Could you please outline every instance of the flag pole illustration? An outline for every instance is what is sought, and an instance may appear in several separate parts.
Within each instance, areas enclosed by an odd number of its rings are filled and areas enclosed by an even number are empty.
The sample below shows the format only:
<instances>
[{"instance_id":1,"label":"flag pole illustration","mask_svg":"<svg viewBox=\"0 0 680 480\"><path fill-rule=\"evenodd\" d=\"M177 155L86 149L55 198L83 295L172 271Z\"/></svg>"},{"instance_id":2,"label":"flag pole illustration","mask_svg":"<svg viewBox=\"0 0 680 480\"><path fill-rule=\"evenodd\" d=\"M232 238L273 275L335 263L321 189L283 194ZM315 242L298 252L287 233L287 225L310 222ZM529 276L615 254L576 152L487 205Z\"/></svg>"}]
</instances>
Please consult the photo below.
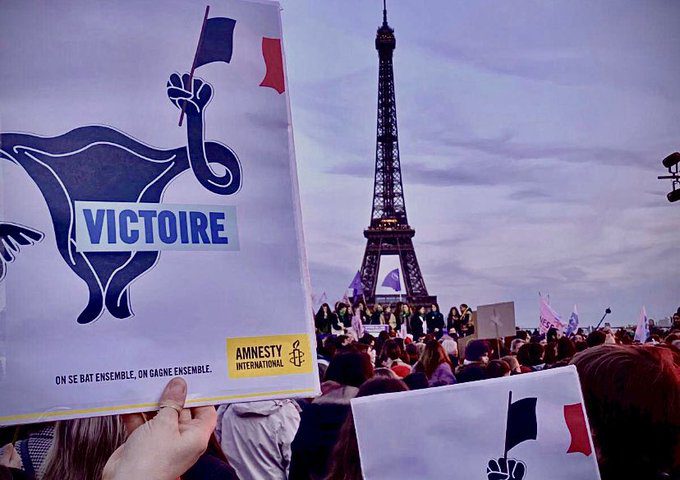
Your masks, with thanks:
<instances>
[{"instance_id":1,"label":"flag pole illustration","mask_svg":"<svg viewBox=\"0 0 680 480\"><path fill-rule=\"evenodd\" d=\"M507 460L508 451L517 445L527 440L536 440L537 436L537 420L536 413L537 397L528 397L512 402L512 392L510 390L508 398L508 409L504 450L503 459Z\"/></svg>"},{"instance_id":2,"label":"flag pole illustration","mask_svg":"<svg viewBox=\"0 0 680 480\"><path fill-rule=\"evenodd\" d=\"M188 80L185 84L192 94L198 95L199 92L193 92L193 78L195 70L199 67L206 64L219 61L230 63L233 51L233 34L236 20L230 18L222 17L208 18L210 7L209 4L206 8L197 47L192 64ZM182 126L186 106L189 99L186 99L181 105L181 112L178 126Z\"/></svg>"},{"instance_id":3,"label":"flag pole illustration","mask_svg":"<svg viewBox=\"0 0 680 480\"><path fill-rule=\"evenodd\" d=\"M201 30L197 47L192 64L189 76L189 80L188 84L191 89L191 85L193 78L194 73L196 66L196 62L203 40L204 32L208 17L210 7L211 6L207 5L205 11L204 18L202 24ZM183 119L185 114L186 102L183 101L178 126L182 127Z\"/></svg>"}]
</instances>

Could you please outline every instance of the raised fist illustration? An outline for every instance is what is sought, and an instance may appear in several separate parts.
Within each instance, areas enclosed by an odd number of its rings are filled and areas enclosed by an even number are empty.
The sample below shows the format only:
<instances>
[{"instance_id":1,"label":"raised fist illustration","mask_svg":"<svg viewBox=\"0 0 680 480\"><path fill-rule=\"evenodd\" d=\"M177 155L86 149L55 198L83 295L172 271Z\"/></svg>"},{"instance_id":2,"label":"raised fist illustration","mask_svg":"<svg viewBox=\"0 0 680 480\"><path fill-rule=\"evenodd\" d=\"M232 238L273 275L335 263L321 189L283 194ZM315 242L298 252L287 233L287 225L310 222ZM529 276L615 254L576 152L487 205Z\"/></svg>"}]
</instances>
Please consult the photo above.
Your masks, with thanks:
<instances>
[{"instance_id":1,"label":"raised fist illustration","mask_svg":"<svg viewBox=\"0 0 680 480\"><path fill-rule=\"evenodd\" d=\"M521 461L513 459L508 459L500 458L497 460L490 460L487 467L487 474L488 480L521 480L524 478L526 471L526 465Z\"/></svg>"},{"instance_id":2,"label":"raised fist illustration","mask_svg":"<svg viewBox=\"0 0 680 480\"><path fill-rule=\"evenodd\" d=\"M170 77L167 83L167 94L171 101L180 109L184 108L186 115L195 115L200 114L211 99L213 91L212 87L201 79L195 77L190 80L190 75L185 73L181 76L177 73L173 73Z\"/></svg>"}]
</instances>

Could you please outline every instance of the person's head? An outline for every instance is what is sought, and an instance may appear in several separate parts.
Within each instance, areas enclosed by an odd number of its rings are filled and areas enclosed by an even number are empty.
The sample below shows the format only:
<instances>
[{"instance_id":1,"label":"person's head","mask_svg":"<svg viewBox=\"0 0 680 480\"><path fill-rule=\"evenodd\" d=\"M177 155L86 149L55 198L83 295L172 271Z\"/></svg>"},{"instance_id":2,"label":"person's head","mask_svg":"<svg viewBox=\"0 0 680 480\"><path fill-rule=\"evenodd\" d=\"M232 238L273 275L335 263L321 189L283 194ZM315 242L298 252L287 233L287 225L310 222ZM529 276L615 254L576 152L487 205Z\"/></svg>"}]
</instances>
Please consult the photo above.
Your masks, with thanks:
<instances>
[{"instance_id":1,"label":"person's head","mask_svg":"<svg viewBox=\"0 0 680 480\"><path fill-rule=\"evenodd\" d=\"M518 330L516 333L516 339L520 339L526 342L529 340L529 334L527 331L523 330Z\"/></svg>"},{"instance_id":2,"label":"person's head","mask_svg":"<svg viewBox=\"0 0 680 480\"><path fill-rule=\"evenodd\" d=\"M347 307L344 303L340 303L339 305L338 303L338 313L341 315L345 315L347 312Z\"/></svg>"},{"instance_id":3,"label":"person's head","mask_svg":"<svg viewBox=\"0 0 680 480\"><path fill-rule=\"evenodd\" d=\"M527 367L531 367L543 364L544 352L544 347L539 343L528 343L519 348L517 358L520 364Z\"/></svg>"},{"instance_id":4,"label":"person's head","mask_svg":"<svg viewBox=\"0 0 680 480\"><path fill-rule=\"evenodd\" d=\"M566 337L561 337L557 343L557 360L560 361L570 359L576 353L576 349L574 344L571 340Z\"/></svg>"},{"instance_id":5,"label":"person's head","mask_svg":"<svg viewBox=\"0 0 680 480\"><path fill-rule=\"evenodd\" d=\"M513 339L510 345L510 351L511 353L516 355L520 347L526 343L525 340L518 338L514 338L516 339Z\"/></svg>"},{"instance_id":6,"label":"person's head","mask_svg":"<svg viewBox=\"0 0 680 480\"><path fill-rule=\"evenodd\" d=\"M460 306L460 311L463 312L467 311L469 308L467 304L463 303Z\"/></svg>"},{"instance_id":7,"label":"person's head","mask_svg":"<svg viewBox=\"0 0 680 480\"><path fill-rule=\"evenodd\" d=\"M341 429L331 457L331 463L326 480L363 480L360 464L359 451L355 427L352 413L350 411ZM402 381L398 379L385 377L380 376L369 380L360 387L357 397L363 397L380 394L408 391L407 385Z\"/></svg>"},{"instance_id":8,"label":"person's head","mask_svg":"<svg viewBox=\"0 0 680 480\"><path fill-rule=\"evenodd\" d=\"M464 365L457 371L456 376L457 383L466 383L468 382L482 380L486 378L486 365L481 363L474 363L472 364Z\"/></svg>"},{"instance_id":9,"label":"person's head","mask_svg":"<svg viewBox=\"0 0 680 480\"><path fill-rule=\"evenodd\" d=\"M384 355L387 358L394 361L395 360L402 358L403 354L402 350L398 342L392 339L386 341L383 347Z\"/></svg>"},{"instance_id":10,"label":"person's head","mask_svg":"<svg viewBox=\"0 0 680 480\"><path fill-rule=\"evenodd\" d=\"M548 329L546 336L547 343L548 342L556 341L558 337L558 330L554 327L552 327Z\"/></svg>"},{"instance_id":11,"label":"person's head","mask_svg":"<svg viewBox=\"0 0 680 480\"><path fill-rule=\"evenodd\" d=\"M101 479L102 471L109 458L116 449L126 441L125 429L119 416L105 416L61 421L56 423L53 442L48 452L45 462L43 480L64 480Z\"/></svg>"},{"instance_id":12,"label":"person's head","mask_svg":"<svg viewBox=\"0 0 680 480\"><path fill-rule=\"evenodd\" d=\"M413 343L409 343L405 345L405 351L407 358L408 364L412 365L416 363L420 355L417 345Z\"/></svg>"},{"instance_id":13,"label":"person's head","mask_svg":"<svg viewBox=\"0 0 680 480\"><path fill-rule=\"evenodd\" d=\"M391 313L391 309L390 305L385 305L384 309L383 309L386 314L387 314Z\"/></svg>"},{"instance_id":14,"label":"person's head","mask_svg":"<svg viewBox=\"0 0 680 480\"><path fill-rule=\"evenodd\" d=\"M402 307L402 312L407 313L411 312L410 311L408 304L403 304Z\"/></svg>"},{"instance_id":15,"label":"person's head","mask_svg":"<svg viewBox=\"0 0 680 480\"><path fill-rule=\"evenodd\" d=\"M343 385L356 387L360 387L365 381L373 376L373 368L370 358L367 354L356 351L349 351L336 354L330 362L325 374L325 381L333 381Z\"/></svg>"},{"instance_id":16,"label":"person's head","mask_svg":"<svg viewBox=\"0 0 680 480\"><path fill-rule=\"evenodd\" d=\"M399 379L400 378L394 371L389 368L383 367L379 367L374 370L374 378L377 377L383 377L395 379Z\"/></svg>"},{"instance_id":17,"label":"person's head","mask_svg":"<svg viewBox=\"0 0 680 480\"><path fill-rule=\"evenodd\" d=\"M448 355L440 343L435 340L430 340L425 345L425 347L419 361L423 368L426 375L429 379L440 364L447 363L452 366Z\"/></svg>"},{"instance_id":18,"label":"person's head","mask_svg":"<svg viewBox=\"0 0 680 480\"><path fill-rule=\"evenodd\" d=\"M424 306L420 306L417 311L418 311L419 316L420 315L424 315L425 313L425 308Z\"/></svg>"},{"instance_id":19,"label":"person's head","mask_svg":"<svg viewBox=\"0 0 680 480\"><path fill-rule=\"evenodd\" d=\"M502 360L493 360L489 362L486 368L486 378L497 378L511 375L511 368L505 361L501 359Z\"/></svg>"},{"instance_id":20,"label":"person's head","mask_svg":"<svg viewBox=\"0 0 680 480\"><path fill-rule=\"evenodd\" d=\"M456 306L452 306L449 312L449 318L457 317L460 316L460 313L457 307Z\"/></svg>"},{"instance_id":21,"label":"person's head","mask_svg":"<svg viewBox=\"0 0 680 480\"><path fill-rule=\"evenodd\" d=\"M557 341L552 341L545 344L544 350L543 363L550 365L554 364L557 360Z\"/></svg>"},{"instance_id":22,"label":"person's head","mask_svg":"<svg viewBox=\"0 0 680 480\"><path fill-rule=\"evenodd\" d=\"M438 312L439 310L439 308L437 304L432 304L431 307L431 312Z\"/></svg>"},{"instance_id":23,"label":"person's head","mask_svg":"<svg viewBox=\"0 0 680 480\"><path fill-rule=\"evenodd\" d=\"M587 342L588 347L592 347L600 345L605 343L607 336L603 331L599 330L595 330L588 335L586 339L586 344Z\"/></svg>"},{"instance_id":24,"label":"person's head","mask_svg":"<svg viewBox=\"0 0 680 480\"><path fill-rule=\"evenodd\" d=\"M511 370L511 374L517 374L521 373L521 370L519 362L516 356L512 355L510 355L502 357L502 360L506 362L509 366Z\"/></svg>"},{"instance_id":25,"label":"person's head","mask_svg":"<svg viewBox=\"0 0 680 480\"><path fill-rule=\"evenodd\" d=\"M670 348L647 345L601 345L586 350L575 355L571 363L577 367L603 480L627 478L662 478L661 472L670 473L675 467L675 475L680 474L680 354Z\"/></svg>"},{"instance_id":26,"label":"person's head","mask_svg":"<svg viewBox=\"0 0 680 480\"><path fill-rule=\"evenodd\" d=\"M456 341L451 337L447 334L445 334L440 341L442 346L448 355L456 357L458 356L458 345Z\"/></svg>"},{"instance_id":27,"label":"person's head","mask_svg":"<svg viewBox=\"0 0 680 480\"><path fill-rule=\"evenodd\" d=\"M420 372L415 372L410 374L403 378L404 383L408 386L409 390L415 390L424 389L429 387L429 383L427 378L424 373Z\"/></svg>"},{"instance_id":28,"label":"person's head","mask_svg":"<svg viewBox=\"0 0 680 480\"><path fill-rule=\"evenodd\" d=\"M478 362L487 363L489 360L489 355L490 349L488 343L484 340L471 340L467 345L465 351L465 360L472 362Z\"/></svg>"},{"instance_id":29,"label":"person's head","mask_svg":"<svg viewBox=\"0 0 680 480\"><path fill-rule=\"evenodd\" d=\"M339 347L344 347L350 345L352 342L352 338L346 335L339 335L338 337L337 335L337 340Z\"/></svg>"}]
</instances>

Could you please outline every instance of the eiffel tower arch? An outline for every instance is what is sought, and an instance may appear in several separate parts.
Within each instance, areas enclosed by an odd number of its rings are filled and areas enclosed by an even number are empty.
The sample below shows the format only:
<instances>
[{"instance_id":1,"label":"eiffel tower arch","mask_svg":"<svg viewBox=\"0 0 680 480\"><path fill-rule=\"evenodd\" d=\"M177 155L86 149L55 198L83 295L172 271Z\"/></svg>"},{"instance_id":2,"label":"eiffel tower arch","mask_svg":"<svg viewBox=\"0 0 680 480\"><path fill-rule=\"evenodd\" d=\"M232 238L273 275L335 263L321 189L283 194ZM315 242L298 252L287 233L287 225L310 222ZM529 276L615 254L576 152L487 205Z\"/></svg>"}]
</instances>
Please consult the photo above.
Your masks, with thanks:
<instances>
[{"instance_id":1,"label":"eiffel tower arch","mask_svg":"<svg viewBox=\"0 0 680 480\"><path fill-rule=\"evenodd\" d=\"M379 58L378 105L377 116L376 155L373 200L370 226L364 232L367 243L360 271L360 275L363 286L363 296L369 305L377 303L395 303L390 301L394 296L382 297L376 293L381 256L398 255L405 286L406 300L409 304L428 306L437 301L436 296L429 295L419 266L413 242L415 231L408 223L403 189L399 151L393 67L393 52L396 46L394 31L387 23L387 13L385 5L383 11L383 22L377 31L375 45Z\"/></svg>"}]
</instances>

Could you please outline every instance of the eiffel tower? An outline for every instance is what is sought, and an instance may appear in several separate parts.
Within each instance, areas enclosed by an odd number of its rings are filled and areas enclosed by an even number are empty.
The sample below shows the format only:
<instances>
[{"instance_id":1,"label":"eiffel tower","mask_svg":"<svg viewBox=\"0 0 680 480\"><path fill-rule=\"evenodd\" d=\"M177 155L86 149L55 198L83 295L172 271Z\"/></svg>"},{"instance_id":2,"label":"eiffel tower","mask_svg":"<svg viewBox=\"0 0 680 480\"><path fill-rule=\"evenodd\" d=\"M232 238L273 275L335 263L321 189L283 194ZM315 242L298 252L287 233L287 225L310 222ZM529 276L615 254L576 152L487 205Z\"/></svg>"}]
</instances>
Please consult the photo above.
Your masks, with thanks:
<instances>
[{"instance_id":1,"label":"eiffel tower","mask_svg":"<svg viewBox=\"0 0 680 480\"><path fill-rule=\"evenodd\" d=\"M392 56L396 45L394 30L387 24L387 12L384 0L383 5L383 23L377 31L375 43L379 58L379 72L376 157L373 202L370 226L364 232L367 244L361 267L360 274L365 301L370 305L377 303L393 303L404 301L417 306L428 306L436 301L436 296L429 296L422 276L412 241L416 231L408 224L403 190L399 151ZM381 256L398 255L405 286L406 295L376 295L379 268Z\"/></svg>"}]
</instances>

